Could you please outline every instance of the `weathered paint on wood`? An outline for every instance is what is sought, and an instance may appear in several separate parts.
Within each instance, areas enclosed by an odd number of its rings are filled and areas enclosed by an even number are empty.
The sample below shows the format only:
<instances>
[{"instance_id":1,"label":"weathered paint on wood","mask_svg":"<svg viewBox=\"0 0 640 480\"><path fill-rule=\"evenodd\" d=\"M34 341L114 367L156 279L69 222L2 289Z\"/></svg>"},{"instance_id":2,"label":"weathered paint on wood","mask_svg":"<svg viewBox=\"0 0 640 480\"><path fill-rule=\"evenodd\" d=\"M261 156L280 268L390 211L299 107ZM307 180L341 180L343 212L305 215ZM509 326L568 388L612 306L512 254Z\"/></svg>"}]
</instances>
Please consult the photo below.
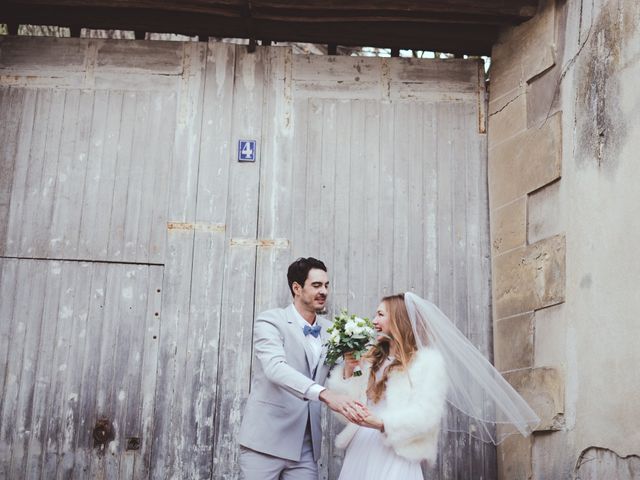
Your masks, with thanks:
<instances>
[{"instance_id":1,"label":"weathered paint on wood","mask_svg":"<svg viewBox=\"0 0 640 480\"><path fill-rule=\"evenodd\" d=\"M8 335L11 340L7 355L1 414L2 422L0 438L2 478L125 478L117 473L126 468L127 455L121 455L130 437L143 438L141 405L152 403L155 391L145 378L155 379L157 331L153 297L161 295L162 267L107 263L2 258L0 262L2 266L2 301L11 306L11 313L3 309L3 323L10 324ZM113 422L116 437L102 453L93 447L93 431L94 423L103 416ZM152 443L144 441L135 456L145 456ZM12 302L7 290L13 289Z\"/></svg>"},{"instance_id":2,"label":"weathered paint on wood","mask_svg":"<svg viewBox=\"0 0 640 480\"><path fill-rule=\"evenodd\" d=\"M287 48L259 48L255 54L231 44L32 39L5 38L0 55L0 167L2 171L0 204L0 378L4 379L0 408L0 476L120 478L238 478L236 434L248 390L252 361L251 339L254 313L290 302L284 271L296 256L316 256L328 263L332 284L331 311L344 307L370 315L382 295L410 289L438 302L482 351L490 353L488 235L485 137L480 131L484 87L478 83L477 62L294 56ZM459 434L443 435L439 462L428 478L495 478L495 451ZM337 478L343 453L333 449L332 437L339 427L325 413L321 479ZM93 447L92 428L102 415L116 426L116 437L103 454ZM257 162L237 163L238 139L258 140ZM69 68L46 52L64 50ZM127 450L127 444L138 439L140 450Z\"/></svg>"}]
</instances>

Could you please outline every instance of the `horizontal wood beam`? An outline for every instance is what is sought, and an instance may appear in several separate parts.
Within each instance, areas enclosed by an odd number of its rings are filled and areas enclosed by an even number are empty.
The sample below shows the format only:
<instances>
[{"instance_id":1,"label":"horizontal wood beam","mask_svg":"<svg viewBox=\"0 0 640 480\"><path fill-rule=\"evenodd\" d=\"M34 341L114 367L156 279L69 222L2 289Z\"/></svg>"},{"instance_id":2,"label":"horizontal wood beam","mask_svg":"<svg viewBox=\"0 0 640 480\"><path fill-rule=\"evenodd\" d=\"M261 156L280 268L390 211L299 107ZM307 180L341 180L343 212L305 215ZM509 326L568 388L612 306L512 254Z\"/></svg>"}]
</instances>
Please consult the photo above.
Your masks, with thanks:
<instances>
[{"instance_id":1,"label":"horizontal wood beam","mask_svg":"<svg viewBox=\"0 0 640 480\"><path fill-rule=\"evenodd\" d=\"M126 8L104 8L42 5L37 8L27 5L9 2L8 7L0 11L0 23L68 26L74 28L114 29L144 32L171 33L205 37L267 38L273 41L304 42L350 46L364 46L436 51L472 55L485 55L490 53L493 43L497 37L500 27L492 24L444 23L431 23L427 25L416 21L405 22L395 19L391 21L352 21L348 20L303 22L280 20L266 20L253 17L248 22L246 16L230 17L175 11L168 15L167 10L158 10Z\"/></svg>"}]
</instances>

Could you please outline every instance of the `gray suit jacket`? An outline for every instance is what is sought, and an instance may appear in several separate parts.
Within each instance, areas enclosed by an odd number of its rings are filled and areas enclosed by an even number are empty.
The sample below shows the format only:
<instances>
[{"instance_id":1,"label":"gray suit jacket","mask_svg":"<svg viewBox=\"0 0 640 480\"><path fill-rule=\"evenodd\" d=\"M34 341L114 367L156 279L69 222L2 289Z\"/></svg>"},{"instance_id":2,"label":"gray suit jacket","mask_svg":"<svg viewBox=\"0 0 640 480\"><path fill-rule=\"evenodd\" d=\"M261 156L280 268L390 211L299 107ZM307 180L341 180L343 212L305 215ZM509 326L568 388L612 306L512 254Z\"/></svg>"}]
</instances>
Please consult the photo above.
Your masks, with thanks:
<instances>
[{"instance_id":1,"label":"gray suit jacket","mask_svg":"<svg viewBox=\"0 0 640 480\"><path fill-rule=\"evenodd\" d=\"M255 360L250 393L246 404L239 435L239 443L247 448L270 455L295 461L300 459L303 440L308 419L310 423L315 461L319 460L321 439L320 416L321 401L308 401L302 396L313 383L323 384L330 369L324 363L326 352L324 345L318 363L311 365L312 354L300 326L295 317L294 306L290 306L285 309L273 309L260 314L256 320L254 328L254 350ZM317 315L316 322L322 326L321 339L325 344L328 337L326 330L332 323L326 319Z\"/></svg>"}]
</instances>

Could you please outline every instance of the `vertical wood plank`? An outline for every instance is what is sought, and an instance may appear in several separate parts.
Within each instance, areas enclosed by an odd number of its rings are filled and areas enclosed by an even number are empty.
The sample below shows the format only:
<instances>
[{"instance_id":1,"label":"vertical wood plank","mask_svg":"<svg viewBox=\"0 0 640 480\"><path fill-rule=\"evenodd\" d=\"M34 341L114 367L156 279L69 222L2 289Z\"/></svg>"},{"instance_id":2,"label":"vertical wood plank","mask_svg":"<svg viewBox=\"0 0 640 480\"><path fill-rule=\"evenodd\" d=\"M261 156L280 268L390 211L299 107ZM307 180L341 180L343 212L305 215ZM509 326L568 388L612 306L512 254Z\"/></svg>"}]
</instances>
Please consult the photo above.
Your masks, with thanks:
<instances>
[{"instance_id":1,"label":"vertical wood plank","mask_svg":"<svg viewBox=\"0 0 640 480\"><path fill-rule=\"evenodd\" d=\"M75 450L76 439L82 423L81 413L78 409L78 403L82 387L83 356L82 356L87 335L87 326L93 270L93 263L69 263L73 283L74 295L73 302L69 304L72 309L71 316L69 320L68 345L64 382L60 402L60 415L65 419L61 426L60 439L62 445L60 452L61 456L57 472L58 477L70 478L74 468L76 448Z\"/></svg>"},{"instance_id":2,"label":"vertical wood plank","mask_svg":"<svg viewBox=\"0 0 640 480\"><path fill-rule=\"evenodd\" d=\"M160 339L160 330L162 299L163 267L153 265L149 270L149 282L147 290L144 329L144 337L142 347L142 362L140 382L140 389L143 394L139 405L140 415L139 427L141 436L140 449L136 455L132 479L149 478L153 443L153 429L155 418L155 404L158 358L158 354Z\"/></svg>"},{"instance_id":3,"label":"vertical wood plank","mask_svg":"<svg viewBox=\"0 0 640 480\"><path fill-rule=\"evenodd\" d=\"M362 286L362 302L358 313L372 319L380 298L378 288L380 271L382 267L378 253L380 231L386 228L387 222L379 223L380 199L382 193L378 190L382 160L380 156L380 130L381 110L378 102L370 100L365 102L364 141L365 164L362 168L364 172L364 187L362 192L353 192L363 196L364 206L362 215L364 219L361 246L363 250L363 267L360 279Z\"/></svg>"},{"instance_id":4,"label":"vertical wood plank","mask_svg":"<svg viewBox=\"0 0 640 480\"><path fill-rule=\"evenodd\" d=\"M308 147L308 131L312 124L310 119L315 111L307 98L298 98L294 96L293 117L294 132L293 145L293 158L297 160L292 162L292 171L289 187L292 193L291 196L292 199L289 212L291 219L292 226L291 237L291 254L292 260L299 257L303 256L304 251L303 246L304 233L303 229L299 227L304 220L305 210L305 201L304 190L300 185L300 179L306 177L306 171L307 161L298 159L306 159Z\"/></svg>"},{"instance_id":5,"label":"vertical wood plank","mask_svg":"<svg viewBox=\"0 0 640 480\"><path fill-rule=\"evenodd\" d=\"M106 124L104 128L104 147L100 150L101 156L99 183L97 190L98 204L101 210L100 216L101 220L94 225L95 251L95 258L101 260L109 259L109 247L110 231L112 220L119 212L113 212L113 198L115 191L116 180L117 150L120 143L120 124L123 113L124 93L117 91L109 91L106 108Z\"/></svg>"},{"instance_id":6,"label":"vertical wood plank","mask_svg":"<svg viewBox=\"0 0 640 480\"><path fill-rule=\"evenodd\" d=\"M156 413L150 474L152 478L179 477L188 460L189 446L184 443L185 434L193 425L183 423L184 400L181 395L185 388L185 368L188 351L187 341L190 329L190 304L194 237L192 230L168 229L166 239L165 271L162 290L163 296L156 394ZM201 106L203 97L206 45L195 43L184 43L183 72L177 100L177 119L168 193L169 200L167 222L195 222L196 198L202 112Z\"/></svg>"},{"instance_id":7,"label":"vertical wood plank","mask_svg":"<svg viewBox=\"0 0 640 480\"><path fill-rule=\"evenodd\" d=\"M185 478L210 478L212 473L215 402L218 389L217 381L223 276L226 256L225 228L227 208L229 169L232 147L230 118L232 114L236 46L229 44L210 42L207 47L207 60L205 72L202 120L201 145L197 183L196 224L207 227L194 230L193 265L188 343L189 355L186 360L184 398L182 423L189 426L184 432L188 453L185 457L186 463L182 473Z\"/></svg>"},{"instance_id":8,"label":"vertical wood plank","mask_svg":"<svg viewBox=\"0 0 640 480\"><path fill-rule=\"evenodd\" d=\"M254 310L256 254L256 247L250 244L235 245L231 243L228 250L224 280L218 373L217 382L218 386L214 427L214 478L236 478L238 474L238 452L236 440L245 399L248 394L252 353L252 337ZM267 49L260 48L251 54L238 47L236 53L232 137L233 145L240 139L256 139L258 147L256 163L240 163L232 156L229 174L227 241L237 238L256 239L257 233L258 192L262 142L262 119L264 99L264 65L268 57Z\"/></svg>"},{"instance_id":9,"label":"vertical wood plank","mask_svg":"<svg viewBox=\"0 0 640 480\"><path fill-rule=\"evenodd\" d=\"M333 287L332 288L333 305L337 311L342 308L349 308L349 221L349 186L351 182L351 171L350 167L352 127L351 118L352 112L350 102L326 100L325 109L331 103L335 109L335 117L337 121L336 154L335 160L336 164L334 186L335 184L333 235L334 239L333 268L331 275Z\"/></svg>"},{"instance_id":10,"label":"vertical wood plank","mask_svg":"<svg viewBox=\"0 0 640 480\"><path fill-rule=\"evenodd\" d=\"M438 194L438 177L437 144L438 135L436 119L436 106L430 102L423 105L421 122L422 132L422 149L426 154L423 170L423 188L424 242L424 276L423 293L426 298L436 302L439 294L438 249L438 231L440 227L437 216Z\"/></svg>"},{"instance_id":11,"label":"vertical wood plank","mask_svg":"<svg viewBox=\"0 0 640 480\"><path fill-rule=\"evenodd\" d=\"M99 258L101 238L97 234L98 224L104 221L105 205L99 197L102 169L102 163L105 146L107 142L106 134L109 99L109 91L95 91L87 158L87 166L83 189L85 193L82 202L82 215L79 230L78 258Z\"/></svg>"},{"instance_id":12,"label":"vertical wood plank","mask_svg":"<svg viewBox=\"0 0 640 480\"><path fill-rule=\"evenodd\" d=\"M44 298L46 283L46 271L44 262L29 262L29 298L33 300L21 306L20 324L24 325L25 334L22 349L12 353L18 361L14 368L20 369L19 392L13 417L15 432L12 441L11 469L8 478L21 478L25 477L29 439L33 426L32 408L34 397L34 389L37 379L36 374L43 319L43 303L40 299Z\"/></svg>"},{"instance_id":13,"label":"vertical wood plank","mask_svg":"<svg viewBox=\"0 0 640 480\"><path fill-rule=\"evenodd\" d=\"M380 173L378 187L380 206L378 218L378 225L387 227L379 229L378 244L378 252L380 268L378 286L378 293L381 297L394 293L393 274L395 267L393 263L394 255L394 190L395 134L396 130L395 121L395 105L390 102L383 102L381 106L380 137L379 147L380 151Z\"/></svg>"},{"instance_id":14,"label":"vertical wood plank","mask_svg":"<svg viewBox=\"0 0 640 480\"><path fill-rule=\"evenodd\" d=\"M153 92L149 95L147 115L143 120L148 126L143 142L140 146L140 151L136 157L138 161L142 163L142 175L138 182L137 187L141 192L138 221L132 225L136 232L130 236L135 238L135 253L131 258L139 262L145 262L161 263L163 259L166 227L166 196L170 158L172 147L172 140L175 121L175 94L158 93Z\"/></svg>"},{"instance_id":15,"label":"vertical wood plank","mask_svg":"<svg viewBox=\"0 0 640 480\"><path fill-rule=\"evenodd\" d=\"M46 449L44 441L46 435L47 421L51 414L49 401L51 388L49 380L55 370L53 364L54 351L56 346L53 340L56 338L57 323L56 318L59 307L60 291L61 283L60 278L62 271L60 262L46 262L46 286L43 298L42 328L38 350L38 355L36 371L36 382L34 388L34 396L31 416L32 422L27 454L27 464L24 478L41 478L43 460ZM16 264L22 261L14 260Z\"/></svg>"},{"instance_id":16,"label":"vertical wood plank","mask_svg":"<svg viewBox=\"0 0 640 480\"><path fill-rule=\"evenodd\" d=\"M5 254L6 247L9 212L13 189L15 165L20 134L23 127L23 120L22 112L24 100L24 90L10 87L1 87L0 92L0 123L1 127L0 133L0 255Z\"/></svg>"},{"instance_id":17,"label":"vertical wood plank","mask_svg":"<svg viewBox=\"0 0 640 480\"><path fill-rule=\"evenodd\" d=\"M109 260L125 260L125 224L128 205L128 194L130 179L130 173L132 161L132 144L136 128L136 108L140 94L136 92L124 92L119 127L117 150L115 157L114 176L114 183L111 195L111 217L109 225L107 250Z\"/></svg>"},{"instance_id":18,"label":"vertical wood plank","mask_svg":"<svg viewBox=\"0 0 640 480\"><path fill-rule=\"evenodd\" d=\"M65 424L64 416L59 413L65 411L65 403L64 394L68 368L71 368L68 362L71 340L73 333L73 308L76 291L75 272L74 265L67 262L62 262L60 276L60 295L57 303L58 309L54 316L57 325L55 336L52 340L55 346L52 362L52 370L50 380L50 391L47 401L50 414L47 420L47 426L43 441L46 449L43 456L43 478L56 478L59 465L63 459L63 445Z\"/></svg>"},{"instance_id":19,"label":"vertical wood plank","mask_svg":"<svg viewBox=\"0 0 640 480\"><path fill-rule=\"evenodd\" d=\"M1 274L0 293L0 313L2 320L0 324L0 346L1 358L0 370L2 385L2 395L0 399L0 456L3 460L0 464L0 473L3 478L9 477L13 429L12 425L14 398L17 394L18 382L17 373L13 358L19 351L18 339L13 337L18 328L17 322L19 306L19 295L18 280L26 281L24 274L18 267L18 261L11 259L0 259Z\"/></svg>"},{"instance_id":20,"label":"vertical wood plank","mask_svg":"<svg viewBox=\"0 0 640 480\"><path fill-rule=\"evenodd\" d=\"M392 293L406 291L409 287L409 239L411 222L409 205L409 158L411 154L410 124L411 120L410 116L411 104L397 103L394 110L394 129L393 190L393 228L393 250Z\"/></svg>"},{"instance_id":21,"label":"vertical wood plank","mask_svg":"<svg viewBox=\"0 0 640 480\"><path fill-rule=\"evenodd\" d=\"M367 187L364 173L367 169L367 160L365 156L365 101L356 100L351 102L351 136L350 141L351 145L349 161L348 210L348 221L347 225L348 239L348 254L349 260L347 276L348 282L349 310L364 316L364 263L363 252L366 224L364 213L365 198Z\"/></svg>"},{"instance_id":22,"label":"vertical wood plank","mask_svg":"<svg viewBox=\"0 0 640 480\"><path fill-rule=\"evenodd\" d=\"M268 56L265 75L265 105L263 113L263 145L260 170L260 192L257 237L263 239L282 239L287 241L289 245L280 247L259 246L257 250L255 306L256 313L272 308L285 306L292 299L286 281L286 270L291 261L292 223L291 213L293 193L291 187L293 179L293 165L297 162L292 150L294 146L294 127L291 71L293 56L291 48L271 48L267 50Z\"/></svg>"},{"instance_id":23,"label":"vertical wood plank","mask_svg":"<svg viewBox=\"0 0 640 480\"><path fill-rule=\"evenodd\" d=\"M139 247L139 226L146 213L142 208L142 203L145 196L150 196L154 193L152 187L154 175L149 170L149 162L146 154L151 146L150 140L152 127L158 127L159 121L151 116L150 92L141 92L136 94L135 113L133 119L133 137L131 141L131 159L128 171L128 180L123 230L123 258L129 261L136 260Z\"/></svg>"},{"instance_id":24,"label":"vertical wood plank","mask_svg":"<svg viewBox=\"0 0 640 480\"><path fill-rule=\"evenodd\" d=\"M80 420L76 434L74 447L75 455L72 477L79 477L86 476L91 467L93 451L93 430L97 417L95 409L96 405L96 395L100 380L106 378L101 371L101 366L100 362L102 355L101 345L103 337L103 324L111 324L111 319L106 316L109 306L108 296L113 292L107 291L108 267L104 264L95 264L93 268L89 293L89 301L85 340L82 346L78 345L82 361L80 392L77 407L80 416Z\"/></svg>"}]
</instances>

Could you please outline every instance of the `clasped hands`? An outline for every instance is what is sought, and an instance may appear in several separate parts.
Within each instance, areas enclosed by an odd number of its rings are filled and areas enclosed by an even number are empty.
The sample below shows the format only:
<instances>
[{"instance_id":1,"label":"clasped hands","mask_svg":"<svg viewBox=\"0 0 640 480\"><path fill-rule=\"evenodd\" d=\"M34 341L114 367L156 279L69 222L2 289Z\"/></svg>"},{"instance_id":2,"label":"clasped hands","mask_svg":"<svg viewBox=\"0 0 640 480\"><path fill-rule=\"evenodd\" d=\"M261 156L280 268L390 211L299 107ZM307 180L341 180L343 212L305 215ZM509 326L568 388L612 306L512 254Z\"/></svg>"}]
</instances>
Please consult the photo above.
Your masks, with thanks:
<instances>
[{"instance_id":1,"label":"clasped hands","mask_svg":"<svg viewBox=\"0 0 640 480\"><path fill-rule=\"evenodd\" d=\"M319 398L326 403L328 407L344 416L351 422L365 427L383 430L383 424L382 420L374 416L363 403L350 397L332 392L324 389ZM344 356L344 378L352 377L355 367L359 365L359 360L356 359L353 353L346 353Z\"/></svg>"},{"instance_id":2,"label":"clasped hands","mask_svg":"<svg viewBox=\"0 0 640 480\"><path fill-rule=\"evenodd\" d=\"M326 403L328 407L336 412L341 414L347 418L350 422L366 427L382 430L383 424L381 420L371 414L367 407L363 403L348 396L336 393L330 390L326 389L320 393L320 400Z\"/></svg>"}]
</instances>

